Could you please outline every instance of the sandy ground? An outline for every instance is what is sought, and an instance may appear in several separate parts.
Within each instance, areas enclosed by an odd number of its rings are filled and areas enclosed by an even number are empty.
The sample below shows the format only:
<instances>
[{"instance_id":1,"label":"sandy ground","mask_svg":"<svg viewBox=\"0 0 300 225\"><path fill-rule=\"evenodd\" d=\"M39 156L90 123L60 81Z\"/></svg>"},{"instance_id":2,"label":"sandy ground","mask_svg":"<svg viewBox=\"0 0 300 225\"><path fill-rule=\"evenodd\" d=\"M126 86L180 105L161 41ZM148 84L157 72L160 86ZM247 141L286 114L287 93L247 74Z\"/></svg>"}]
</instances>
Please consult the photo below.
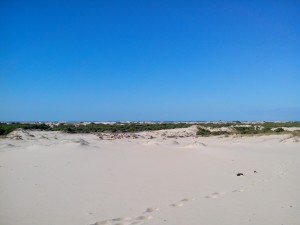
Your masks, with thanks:
<instances>
[{"instance_id":1,"label":"sandy ground","mask_svg":"<svg viewBox=\"0 0 300 225\"><path fill-rule=\"evenodd\" d=\"M136 224L155 225L202 225L245 225L249 224L262 225L300 225L300 143L298 139L283 135L247 137L196 137L193 128L168 131L145 132L115 140L109 135L99 137L91 134L63 134L58 132L16 131L7 138L0 139L0 225L132 225ZM241 172L245 176L236 176Z\"/></svg>"}]
</instances>

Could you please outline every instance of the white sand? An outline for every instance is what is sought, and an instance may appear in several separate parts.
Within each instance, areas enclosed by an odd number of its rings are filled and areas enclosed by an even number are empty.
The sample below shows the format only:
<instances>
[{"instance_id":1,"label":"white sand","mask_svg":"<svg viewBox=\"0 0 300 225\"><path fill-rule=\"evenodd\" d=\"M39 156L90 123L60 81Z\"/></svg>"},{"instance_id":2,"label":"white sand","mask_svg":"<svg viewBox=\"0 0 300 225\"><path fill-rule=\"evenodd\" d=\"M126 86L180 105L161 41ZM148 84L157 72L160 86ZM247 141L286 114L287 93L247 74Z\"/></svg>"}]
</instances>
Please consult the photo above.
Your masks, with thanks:
<instances>
[{"instance_id":1,"label":"white sand","mask_svg":"<svg viewBox=\"0 0 300 225\"><path fill-rule=\"evenodd\" d=\"M18 131L12 134L10 138L0 139L0 225L79 225L99 224L127 225L140 224L159 225L244 225L248 224L263 225L300 225L300 141L286 135L247 137L219 137L199 138L195 137L194 128L169 131L143 132L136 136L113 140L106 136L102 139L94 135L63 134L58 132ZM165 136L183 136L180 138L171 138ZM245 176L236 176L240 172Z\"/></svg>"}]
</instances>

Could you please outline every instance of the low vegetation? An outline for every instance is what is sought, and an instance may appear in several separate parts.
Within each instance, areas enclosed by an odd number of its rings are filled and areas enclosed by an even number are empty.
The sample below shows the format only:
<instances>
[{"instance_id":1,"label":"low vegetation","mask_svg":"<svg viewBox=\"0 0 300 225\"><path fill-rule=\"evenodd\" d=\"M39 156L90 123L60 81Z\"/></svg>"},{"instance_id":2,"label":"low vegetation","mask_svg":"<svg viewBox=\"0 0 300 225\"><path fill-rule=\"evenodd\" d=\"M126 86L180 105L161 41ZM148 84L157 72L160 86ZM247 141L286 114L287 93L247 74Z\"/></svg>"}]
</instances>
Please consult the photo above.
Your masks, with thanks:
<instances>
[{"instance_id":1,"label":"low vegetation","mask_svg":"<svg viewBox=\"0 0 300 225\"><path fill-rule=\"evenodd\" d=\"M51 129L51 127L43 123L39 124L41 123L0 123L0 135L6 135L15 130L16 129L21 128L25 130L47 130Z\"/></svg>"},{"instance_id":2,"label":"low vegetation","mask_svg":"<svg viewBox=\"0 0 300 225\"><path fill-rule=\"evenodd\" d=\"M126 123L104 124L96 124L93 123L84 125L64 124L59 124L58 126L54 126L51 130L58 131L63 131L71 133L81 133L102 132L123 133L129 132L133 132L150 131L167 129L184 128L192 126L190 125L192 124L182 123L157 123L153 124L143 123Z\"/></svg>"},{"instance_id":3,"label":"low vegetation","mask_svg":"<svg viewBox=\"0 0 300 225\"><path fill-rule=\"evenodd\" d=\"M274 134L291 133L296 135L299 133L297 132L287 131L283 128L296 127L300 127L300 122L274 122L252 123L244 123L237 121L233 122L227 123L205 123L198 127L198 130L197 135L204 136L220 135L225 134L223 135L234 134L246 135L265 134ZM230 131L218 131L219 128L230 128Z\"/></svg>"},{"instance_id":4,"label":"low vegetation","mask_svg":"<svg viewBox=\"0 0 300 225\"><path fill-rule=\"evenodd\" d=\"M197 133L197 135L204 136L211 136L222 135L226 135L230 134L229 132L225 131L210 131L210 130L199 127Z\"/></svg>"},{"instance_id":5,"label":"low vegetation","mask_svg":"<svg viewBox=\"0 0 300 225\"><path fill-rule=\"evenodd\" d=\"M151 131L167 129L184 128L190 127L193 124L183 123L152 123L154 124L146 123L125 123L103 124L94 123L86 124L64 123L60 123L56 125L50 126L43 123L39 124L35 123L0 123L0 135L4 135L8 134L18 128L36 130L59 131L70 133L85 133L102 132L121 133L130 132Z\"/></svg>"},{"instance_id":6,"label":"low vegetation","mask_svg":"<svg viewBox=\"0 0 300 225\"><path fill-rule=\"evenodd\" d=\"M300 137L300 131L299 130L291 132L292 136L295 137Z\"/></svg>"},{"instance_id":7,"label":"low vegetation","mask_svg":"<svg viewBox=\"0 0 300 225\"><path fill-rule=\"evenodd\" d=\"M58 123L49 125L44 123L0 123L0 135L6 135L18 128L20 128L27 130L60 131L70 133L94 133L98 132L119 133L137 132L146 131L152 131L168 129L182 128L186 128L196 124L199 125L198 128L197 135L202 136L228 135L233 134L247 135L264 134L276 134L289 133L298 137L300 131L287 131L283 128L296 127L300 127L300 122L259 122L255 123L235 121L233 122L220 122L208 123L204 122L192 123L176 123L172 122L160 123L114 123L110 124L96 123L90 123L86 124L82 123Z\"/></svg>"},{"instance_id":8,"label":"low vegetation","mask_svg":"<svg viewBox=\"0 0 300 225\"><path fill-rule=\"evenodd\" d=\"M268 128L273 129L271 128L290 127L300 127L300 122L297 121L293 122L294 121L288 122L246 122L235 121L231 122L213 122L201 123L201 126L204 127L217 128L226 127L239 126L243 126L247 125L252 126L263 126L264 128Z\"/></svg>"}]
</instances>

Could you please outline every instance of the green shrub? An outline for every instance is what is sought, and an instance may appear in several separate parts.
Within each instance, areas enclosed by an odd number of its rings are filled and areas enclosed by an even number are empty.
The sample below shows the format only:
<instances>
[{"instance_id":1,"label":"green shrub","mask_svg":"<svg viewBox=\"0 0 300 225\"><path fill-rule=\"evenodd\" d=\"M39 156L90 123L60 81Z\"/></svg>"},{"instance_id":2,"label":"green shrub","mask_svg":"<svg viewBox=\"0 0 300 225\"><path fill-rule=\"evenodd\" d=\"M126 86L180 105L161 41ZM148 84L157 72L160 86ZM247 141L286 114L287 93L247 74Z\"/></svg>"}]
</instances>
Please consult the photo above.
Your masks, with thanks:
<instances>
[{"instance_id":1,"label":"green shrub","mask_svg":"<svg viewBox=\"0 0 300 225\"><path fill-rule=\"evenodd\" d=\"M271 132L271 128L269 127L264 127L261 131L262 133L266 133Z\"/></svg>"},{"instance_id":2,"label":"green shrub","mask_svg":"<svg viewBox=\"0 0 300 225\"><path fill-rule=\"evenodd\" d=\"M274 131L278 133L281 132L285 131L284 130L283 128L276 128Z\"/></svg>"},{"instance_id":3,"label":"green shrub","mask_svg":"<svg viewBox=\"0 0 300 225\"><path fill-rule=\"evenodd\" d=\"M203 136L207 136L211 135L211 131L207 130L208 129L198 128L197 135Z\"/></svg>"},{"instance_id":4,"label":"green shrub","mask_svg":"<svg viewBox=\"0 0 300 225\"><path fill-rule=\"evenodd\" d=\"M249 126L251 127L235 127L235 129L238 133L243 134L255 134L259 133L259 130L256 130L254 126Z\"/></svg>"}]
</instances>

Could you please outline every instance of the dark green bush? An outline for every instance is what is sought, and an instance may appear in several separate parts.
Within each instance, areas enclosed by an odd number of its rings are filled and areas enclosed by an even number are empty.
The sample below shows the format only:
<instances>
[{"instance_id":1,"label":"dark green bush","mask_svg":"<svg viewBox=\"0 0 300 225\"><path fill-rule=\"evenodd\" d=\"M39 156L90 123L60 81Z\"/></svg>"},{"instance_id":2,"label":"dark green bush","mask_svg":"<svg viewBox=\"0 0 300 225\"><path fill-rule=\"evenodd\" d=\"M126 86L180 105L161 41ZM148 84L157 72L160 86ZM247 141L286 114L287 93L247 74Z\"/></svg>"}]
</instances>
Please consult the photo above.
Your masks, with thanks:
<instances>
[{"instance_id":1,"label":"dark green bush","mask_svg":"<svg viewBox=\"0 0 300 225\"><path fill-rule=\"evenodd\" d=\"M65 123L66 124L60 124L51 128L51 130L68 132L77 133L81 133L102 132L123 133L130 132L151 131L158 130L167 129L184 128L189 127L193 124L181 123L155 123L151 124L145 123L126 123L104 124L97 124L93 123L85 125L81 124L77 125Z\"/></svg>"},{"instance_id":2,"label":"dark green bush","mask_svg":"<svg viewBox=\"0 0 300 225\"><path fill-rule=\"evenodd\" d=\"M207 136L211 135L211 131L207 130L208 129L198 128L197 135L203 136Z\"/></svg>"},{"instance_id":3,"label":"dark green bush","mask_svg":"<svg viewBox=\"0 0 300 225\"><path fill-rule=\"evenodd\" d=\"M271 128L269 127L264 127L261 131L262 133L266 133L271 132Z\"/></svg>"},{"instance_id":4,"label":"dark green bush","mask_svg":"<svg viewBox=\"0 0 300 225\"><path fill-rule=\"evenodd\" d=\"M6 135L15 130L16 129L20 128L24 129L28 129L49 130L50 128L51 127L45 124L23 123L19 123L15 122L13 123L0 123L0 135Z\"/></svg>"},{"instance_id":5,"label":"dark green bush","mask_svg":"<svg viewBox=\"0 0 300 225\"><path fill-rule=\"evenodd\" d=\"M223 135L227 135L230 133L226 131L210 131L210 130L199 127L197 133L197 135L202 136L212 136Z\"/></svg>"},{"instance_id":6,"label":"dark green bush","mask_svg":"<svg viewBox=\"0 0 300 225\"><path fill-rule=\"evenodd\" d=\"M278 133L281 132L285 131L284 130L283 128L276 128L274 131Z\"/></svg>"},{"instance_id":7,"label":"dark green bush","mask_svg":"<svg viewBox=\"0 0 300 225\"><path fill-rule=\"evenodd\" d=\"M235 129L238 133L243 134L255 134L259 133L259 130L255 129L255 127L253 126L249 126L251 127L235 127Z\"/></svg>"}]
</instances>

